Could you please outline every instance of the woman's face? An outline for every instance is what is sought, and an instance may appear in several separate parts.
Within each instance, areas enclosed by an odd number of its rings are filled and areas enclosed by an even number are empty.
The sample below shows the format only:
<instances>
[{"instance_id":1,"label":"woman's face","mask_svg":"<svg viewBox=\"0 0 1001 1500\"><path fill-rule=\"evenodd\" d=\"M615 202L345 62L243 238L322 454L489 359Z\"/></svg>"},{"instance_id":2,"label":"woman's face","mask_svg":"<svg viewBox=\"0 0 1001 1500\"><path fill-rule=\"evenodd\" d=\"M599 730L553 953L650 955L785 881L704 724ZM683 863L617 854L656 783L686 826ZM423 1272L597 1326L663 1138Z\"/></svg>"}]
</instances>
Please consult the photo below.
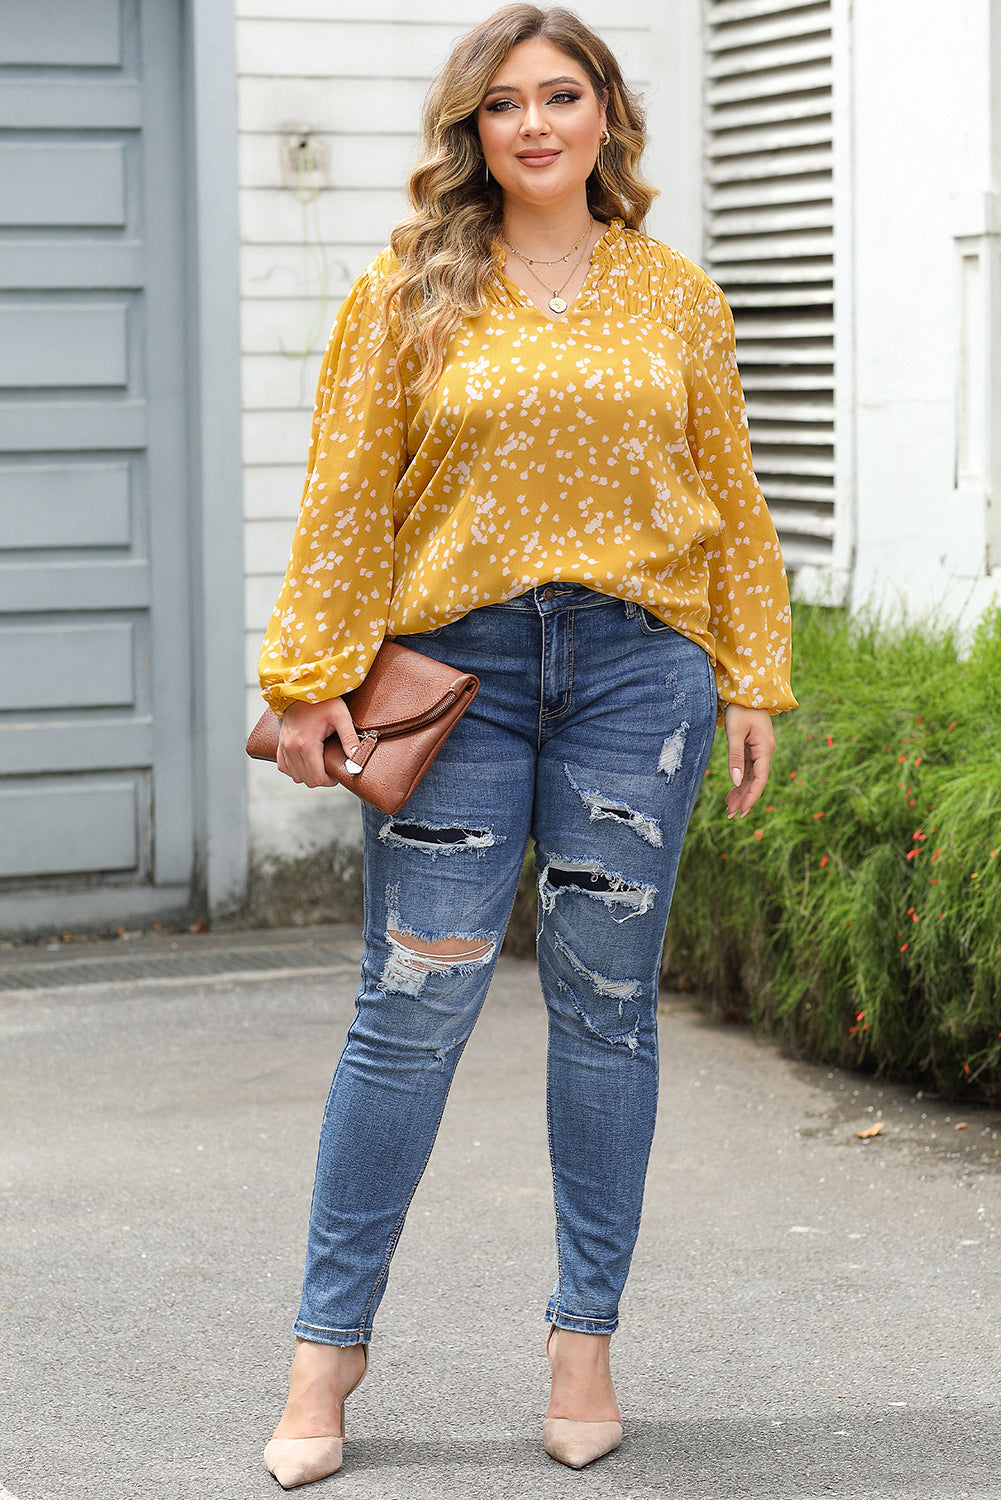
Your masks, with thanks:
<instances>
[{"instance_id":1,"label":"woman's face","mask_svg":"<svg viewBox=\"0 0 1001 1500\"><path fill-rule=\"evenodd\" d=\"M477 113L477 124L486 166L507 197L535 206L556 206L585 193L585 184L595 164L599 142L605 128L605 110L582 66L573 58L543 39L537 38L515 45L491 80Z\"/></svg>"}]
</instances>

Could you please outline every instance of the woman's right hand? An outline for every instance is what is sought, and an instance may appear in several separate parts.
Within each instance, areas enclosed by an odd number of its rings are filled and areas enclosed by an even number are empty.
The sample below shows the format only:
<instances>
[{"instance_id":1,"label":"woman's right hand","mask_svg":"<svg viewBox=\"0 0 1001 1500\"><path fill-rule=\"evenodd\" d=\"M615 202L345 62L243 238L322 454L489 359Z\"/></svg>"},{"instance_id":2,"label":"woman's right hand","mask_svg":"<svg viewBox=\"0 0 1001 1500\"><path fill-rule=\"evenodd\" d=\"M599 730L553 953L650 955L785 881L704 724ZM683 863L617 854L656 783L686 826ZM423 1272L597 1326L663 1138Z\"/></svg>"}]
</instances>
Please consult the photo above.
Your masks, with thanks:
<instances>
[{"instance_id":1,"label":"woman's right hand","mask_svg":"<svg viewBox=\"0 0 1001 1500\"><path fill-rule=\"evenodd\" d=\"M350 757L358 748L359 742L347 707L341 697L314 703L297 700L289 704L282 718L276 759L279 770L290 777L297 783L312 787L337 785L336 779L327 774L323 759L323 743L330 735L336 733L346 756Z\"/></svg>"}]
</instances>

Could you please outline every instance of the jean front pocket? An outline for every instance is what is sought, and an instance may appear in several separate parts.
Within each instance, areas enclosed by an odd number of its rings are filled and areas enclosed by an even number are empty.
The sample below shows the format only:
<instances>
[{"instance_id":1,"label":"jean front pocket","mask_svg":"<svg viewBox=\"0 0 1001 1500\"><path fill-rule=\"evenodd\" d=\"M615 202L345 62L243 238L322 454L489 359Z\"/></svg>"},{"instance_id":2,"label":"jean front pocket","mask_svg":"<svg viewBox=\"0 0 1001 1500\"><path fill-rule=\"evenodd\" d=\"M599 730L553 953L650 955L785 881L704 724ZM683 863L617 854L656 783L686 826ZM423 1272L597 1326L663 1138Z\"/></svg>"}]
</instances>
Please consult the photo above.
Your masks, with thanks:
<instances>
[{"instance_id":1,"label":"jean front pocket","mask_svg":"<svg viewBox=\"0 0 1001 1500\"><path fill-rule=\"evenodd\" d=\"M423 631L405 635L401 635L394 638L397 643L418 650L420 641L434 638L440 635L444 627L440 626Z\"/></svg>"},{"instance_id":2,"label":"jean front pocket","mask_svg":"<svg viewBox=\"0 0 1001 1500\"><path fill-rule=\"evenodd\" d=\"M659 635L665 632L670 632L673 628L646 609L640 606L637 612L641 630L645 635Z\"/></svg>"}]
</instances>

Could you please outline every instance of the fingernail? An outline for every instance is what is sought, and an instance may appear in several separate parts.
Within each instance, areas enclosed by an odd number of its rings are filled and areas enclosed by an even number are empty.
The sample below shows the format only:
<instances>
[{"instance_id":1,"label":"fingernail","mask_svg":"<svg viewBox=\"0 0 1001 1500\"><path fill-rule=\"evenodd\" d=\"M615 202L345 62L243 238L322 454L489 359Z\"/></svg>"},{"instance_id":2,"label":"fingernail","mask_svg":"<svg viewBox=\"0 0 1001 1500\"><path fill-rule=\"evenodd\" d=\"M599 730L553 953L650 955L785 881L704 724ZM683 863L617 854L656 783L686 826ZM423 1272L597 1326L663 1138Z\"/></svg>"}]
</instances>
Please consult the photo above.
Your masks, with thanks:
<instances>
[{"instance_id":1,"label":"fingernail","mask_svg":"<svg viewBox=\"0 0 1001 1500\"><path fill-rule=\"evenodd\" d=\"M741 767L731 767L730 772L732 780L735 786L739 787L741 785L743 777L743 772Z\"/></svg>"}]
</instances>

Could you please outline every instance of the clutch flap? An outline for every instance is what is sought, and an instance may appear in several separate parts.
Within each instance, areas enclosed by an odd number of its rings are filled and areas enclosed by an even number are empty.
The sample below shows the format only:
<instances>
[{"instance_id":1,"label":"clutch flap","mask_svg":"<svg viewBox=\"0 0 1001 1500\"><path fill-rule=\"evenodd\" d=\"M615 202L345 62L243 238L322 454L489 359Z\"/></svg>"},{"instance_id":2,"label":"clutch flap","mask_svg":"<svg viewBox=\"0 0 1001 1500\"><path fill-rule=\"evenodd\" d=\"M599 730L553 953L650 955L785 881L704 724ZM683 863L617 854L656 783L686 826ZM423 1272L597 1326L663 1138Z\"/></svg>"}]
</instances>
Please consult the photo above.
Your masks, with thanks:
<instances>
[{"instance_id":1,"label":"clutch flap","mask_svg":"<svg viewBox=\"0 0 1001 1500\"><path fill-rule=\"evenodd\" d=\"M451 701L449 694L459 696L469 683L469 675L388 640L382 646L364 682L344 697L358 734L366 732L393 733L415 726Z\"/></svg>"}]
</instances>

